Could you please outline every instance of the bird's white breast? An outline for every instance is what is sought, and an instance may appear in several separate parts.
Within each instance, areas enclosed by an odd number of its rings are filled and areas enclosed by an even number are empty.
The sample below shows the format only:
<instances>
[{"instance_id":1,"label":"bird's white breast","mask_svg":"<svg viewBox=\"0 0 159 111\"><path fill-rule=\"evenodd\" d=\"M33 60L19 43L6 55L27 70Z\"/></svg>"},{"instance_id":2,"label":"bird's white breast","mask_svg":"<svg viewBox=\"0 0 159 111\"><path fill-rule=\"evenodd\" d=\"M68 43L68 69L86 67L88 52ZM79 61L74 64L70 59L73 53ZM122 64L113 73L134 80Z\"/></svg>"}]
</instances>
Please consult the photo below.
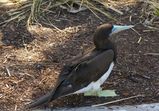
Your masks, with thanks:
<instances>
[{"instance_id":1,"label":"bird's white breast","mask_svg":"<svg viewBox=\"0 0 159 111\"><path fill-rule=\"evenodd\" d=\"M114 66L114 62L112 62L109 67L109 68L105 74L104 72L104 75L95 82L91 82L88 86L81 89L75 92L73 93L75 94L88 92L86 91L92 91L90 90L94 91L99 90L101 85L106 81L110 74Z\"/></svg>"}]
</instances>

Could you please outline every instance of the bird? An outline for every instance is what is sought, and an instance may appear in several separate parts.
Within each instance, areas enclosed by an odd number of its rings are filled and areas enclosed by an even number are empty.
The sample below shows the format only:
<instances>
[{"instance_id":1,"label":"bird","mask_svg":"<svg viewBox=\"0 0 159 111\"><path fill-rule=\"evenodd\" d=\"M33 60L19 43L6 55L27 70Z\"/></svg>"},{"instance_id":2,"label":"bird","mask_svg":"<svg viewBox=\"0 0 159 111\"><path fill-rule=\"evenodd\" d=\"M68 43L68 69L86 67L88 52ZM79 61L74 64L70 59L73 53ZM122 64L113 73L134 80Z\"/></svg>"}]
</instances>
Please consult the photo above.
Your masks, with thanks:
<instances>
[{"instance_id":1,"label":"bird","mask_svg":"<svg viewBox=\"0 0 159 111\"><path fill-rule=\"evenodd\" d=\"M36 100L32 102L26 107L31 108L32 108L52 101L56 99L61 97L70 95L75 94L85 93L89 91L96 91L100 89L101 89L101 85L105 82L110 75L116 62L117 56L117 52L115 44L109 39L111 35L112 35L121 31L129 29L135 26L131 25L115 25L108 23L98 26L94 33L93 40L95 48L93 49L76 60L74 60L64 66L60 73L55 86L53 90L50 91L50 92Z\"/></svg>"}]
</instances>

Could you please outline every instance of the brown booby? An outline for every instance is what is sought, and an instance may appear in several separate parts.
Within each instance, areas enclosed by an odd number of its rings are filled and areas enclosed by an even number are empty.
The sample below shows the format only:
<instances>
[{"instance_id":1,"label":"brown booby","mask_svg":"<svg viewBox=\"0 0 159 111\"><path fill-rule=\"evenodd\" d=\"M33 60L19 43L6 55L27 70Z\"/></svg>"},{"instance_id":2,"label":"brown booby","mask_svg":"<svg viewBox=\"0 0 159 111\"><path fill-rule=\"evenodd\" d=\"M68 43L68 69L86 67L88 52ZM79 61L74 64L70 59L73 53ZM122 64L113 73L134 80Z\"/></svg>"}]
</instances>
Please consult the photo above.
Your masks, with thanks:
<instances>
[{"instance_id":1,"label":"brown booby","mask_svg":"<svg viewBox=\"0 0 159 111\"><path fill-rule=\"evenodd\" d=\"M95 48L91 51L77 60L72 61L71 63L65 66L61 72L57 81L56 87L50 92L47 94L36 100L27 106L30 108L52 101L60 97L67 96L67 95L83 93L90 91L96 91L100 89L100 87L105 81L109 76L113 68L117 55L116 49L114 45L109 39L110 35L133 27L132 25L127 26L123 26L107 24L103 24L97 28L94 34L94 39L93 37Z\"/></svg>"}]
</instances>

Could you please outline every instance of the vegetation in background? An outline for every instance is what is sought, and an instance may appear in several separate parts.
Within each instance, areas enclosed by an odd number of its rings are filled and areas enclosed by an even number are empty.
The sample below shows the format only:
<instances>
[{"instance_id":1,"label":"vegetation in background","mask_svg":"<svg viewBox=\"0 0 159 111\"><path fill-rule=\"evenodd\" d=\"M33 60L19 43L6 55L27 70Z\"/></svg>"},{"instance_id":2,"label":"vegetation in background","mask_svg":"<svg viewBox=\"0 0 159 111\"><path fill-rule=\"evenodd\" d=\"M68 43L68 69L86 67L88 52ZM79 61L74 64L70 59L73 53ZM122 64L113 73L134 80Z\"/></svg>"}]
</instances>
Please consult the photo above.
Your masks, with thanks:
<instances>
[{"instance_id":1,"label":"vegetation in background","mask_svg":"<svg viewBox=\"0 0 159 111\"><path fill-rule=\"evenodd\" d=\"M72 13L76 13L80 11L88 9L89 10L96 16L100 19L103 20L95 13L97 12L101 13L107 17L115 20L110 14L109 12L103 10L106 9L109 7L106 3L101 0L27 0L27 1L20 3L22 2L15 2L18 4L16 8L14 9L9 10L7 13L9 15L10 19L5 20L4 22L0 23L1 24L7 23L14 20L20 21L25 19L26 20L28 25L34 23L39 23L39 18L47 19L44 16L45 14L54 12L55 8L60 8L65 9L69 12ZM117 10L113 10L115 11L119 13L121 12ZM48 20L45 21L48 22ZM101 7L102 5L102 9Z\"/></svg>"},{"instance_id":2,"label":"vegetation in background","mask_svg":"<svg viewBox=\"0 0 159 111\"><path fill-rule=\"evenodd\" d=\"M150 2L152 5L153 10L154 8L154 14L157 16L159 16L159 0L153 0Z\"/></svg>"},{"instance_id":3,"label":"vegetation in background","mask_svg":"<svg viewBox=\"0 0 159 111\"><path fill-rule=\"evenodd\" d=\"M159 16L159 0L146 0L145 3L147 3L149 6L148 10L149 8L150 12L152 9L153 14L157 16Z\"/></svg>"},{"instance_id":4,"label":"vegetation in background","mask_svg":"<svg viewBox=\"0 0 159 111\"><path fill-rule=\"evenodd\" d=\"M142 15L144 19L144 20L143 24L147 27L153 30L158 30L158 25L157 21L159 20L159 0L145 0L143 1L144 3L142 10Z\"/></svg>"},{"instance_id":5,"label":"vegetation in background","mask_svg":"<svg viewBox=\"0 0 159 111\"><path fill-rule=\"evenodd\" d=\"M16 20L19 22L19 21L23 20L27 21L27 25L34 24L34 23L38 24L41 22L38 20L43 20L43 23L46 24L50 25L51 23L46 17L45 15L49 13L54 13L57 8L61 8L71 13L77 13L84 10L88 9L89 10L97 17L101 20L102 20L98 15L96 12L98 12L102 14L111 19L113 19L115 20L108 11L106 11L107 8L111 9L117 13L122 15L123 13L120 11L114 8L109 6L107 2L104 0L11 0L16 4L15 9L10 9L7 13L7 14L9 17L9 19L5 19L4 21L0 23L0 25L11 22L11 21ZM145 2L145 7L143 7L143 14L144 18L149 16L150 14L152 17L153 20L156 16L159 16L159 1L157 0L143 0L144 4Z\"/></svg>"}]
</instances>

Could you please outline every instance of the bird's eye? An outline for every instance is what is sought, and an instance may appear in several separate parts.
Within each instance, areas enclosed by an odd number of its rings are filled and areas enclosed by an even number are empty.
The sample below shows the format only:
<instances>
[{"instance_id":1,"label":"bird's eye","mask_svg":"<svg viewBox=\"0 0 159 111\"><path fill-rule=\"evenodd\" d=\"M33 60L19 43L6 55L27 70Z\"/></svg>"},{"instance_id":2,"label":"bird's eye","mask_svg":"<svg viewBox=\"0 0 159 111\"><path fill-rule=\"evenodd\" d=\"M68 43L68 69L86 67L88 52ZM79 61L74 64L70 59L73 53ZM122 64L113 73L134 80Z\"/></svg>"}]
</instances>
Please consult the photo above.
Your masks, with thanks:
<instances>
[{"instance_id":1,"label":"bird's eye","mask_svg":"<svg viewBox=\"0 0 159 111\"><path fill-rule=\"evenodd\" d=\"M111 32L114 32L116 29L117 28L113 26Z\"/></svg>"}]
</instances>

